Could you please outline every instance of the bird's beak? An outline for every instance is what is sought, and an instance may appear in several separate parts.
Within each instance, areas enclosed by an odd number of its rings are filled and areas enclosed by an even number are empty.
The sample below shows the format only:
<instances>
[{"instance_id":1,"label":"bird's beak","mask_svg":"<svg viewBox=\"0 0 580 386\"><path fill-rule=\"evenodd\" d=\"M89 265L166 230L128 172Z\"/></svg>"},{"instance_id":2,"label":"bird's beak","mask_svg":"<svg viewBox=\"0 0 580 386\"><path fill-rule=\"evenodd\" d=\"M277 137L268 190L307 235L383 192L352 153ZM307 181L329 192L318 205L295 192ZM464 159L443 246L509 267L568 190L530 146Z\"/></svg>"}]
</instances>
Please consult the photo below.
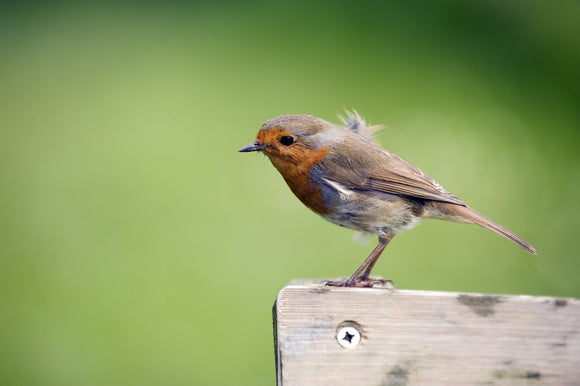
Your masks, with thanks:
<instances>
[{"instance_id":1,"label":"bird's beak","mask_svg":"<svg viewBox=\"0 0 580 386\"><path fill-rule=\"evenodd\" d=\"M259 143L258 141L255 141L239 149L239 152L248 152L259 151L263 151L267 146L264 145Z\"/></svg>"}]
</instances>

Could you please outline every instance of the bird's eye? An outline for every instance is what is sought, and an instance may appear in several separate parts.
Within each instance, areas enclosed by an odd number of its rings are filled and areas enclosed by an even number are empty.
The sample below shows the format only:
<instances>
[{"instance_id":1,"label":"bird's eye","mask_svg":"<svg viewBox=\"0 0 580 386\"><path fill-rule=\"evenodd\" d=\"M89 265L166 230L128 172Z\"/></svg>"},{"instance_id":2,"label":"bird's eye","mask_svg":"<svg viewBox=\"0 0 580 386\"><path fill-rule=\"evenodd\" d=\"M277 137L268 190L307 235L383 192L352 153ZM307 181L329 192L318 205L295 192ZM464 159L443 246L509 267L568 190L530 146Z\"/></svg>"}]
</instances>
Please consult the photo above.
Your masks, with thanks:
<instances>
[{"instance_id":1,"label":"bird's eye","mask_svg":"<svg viewBox=\"0 0 580 386\"><path fill-rule=\"evenodd\" d=\"M280 143L285 146L288 146L294 143L294 138L291 136L282 136L280 139Z\"/></svg>"}]
</instances>

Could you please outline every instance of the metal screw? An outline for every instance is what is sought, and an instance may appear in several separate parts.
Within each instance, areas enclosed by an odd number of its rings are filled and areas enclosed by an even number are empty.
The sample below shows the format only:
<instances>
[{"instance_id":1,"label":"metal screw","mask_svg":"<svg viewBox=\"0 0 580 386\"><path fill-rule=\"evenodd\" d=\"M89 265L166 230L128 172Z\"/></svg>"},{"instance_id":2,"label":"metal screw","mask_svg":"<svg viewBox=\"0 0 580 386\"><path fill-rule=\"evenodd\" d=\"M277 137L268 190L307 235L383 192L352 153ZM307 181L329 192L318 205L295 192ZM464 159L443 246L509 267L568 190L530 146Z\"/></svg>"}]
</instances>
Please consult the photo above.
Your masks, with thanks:
<instances>
[{"instance_id":1,"label":"metal screw","mask_svg":"<svg viewBox=\"0 0 580 386\"><path fill-rule=\"evenodd\" d=\"M361 335L359 331L354 327L350 325L341 327L338 331L336 338L339 344L344 348L351 349L355 347L359 344L361 339Z\"/></svg>"}]
</instances>

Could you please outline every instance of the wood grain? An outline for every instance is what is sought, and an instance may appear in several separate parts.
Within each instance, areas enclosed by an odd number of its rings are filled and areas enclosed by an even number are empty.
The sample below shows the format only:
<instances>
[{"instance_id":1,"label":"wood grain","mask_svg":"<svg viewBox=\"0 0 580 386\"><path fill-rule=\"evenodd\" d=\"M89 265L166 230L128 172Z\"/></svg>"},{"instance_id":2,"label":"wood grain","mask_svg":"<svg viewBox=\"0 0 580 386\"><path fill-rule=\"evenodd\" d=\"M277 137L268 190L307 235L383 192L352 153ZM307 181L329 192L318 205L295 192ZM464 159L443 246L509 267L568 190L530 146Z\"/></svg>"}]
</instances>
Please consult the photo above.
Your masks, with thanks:
<instances>
[{"instance_id":1,"label":"wood grain","mask_svg":"<svg viewBox=\"0 0 580 386\"><path fill-rule=\"evenodd\" d=\"M402 290L379 288L344 288L324 286L320 281L293 281L279 293L274 308L274 328L278 385L376 385L439 384L495 384L499 385L530 384L544 385L549 384L567 385L580 384L580 299ZM345 348L337 342L337 330L344 323L357 327L361 334L360 343L353 348Z\"/></svg>"}]
</instances>

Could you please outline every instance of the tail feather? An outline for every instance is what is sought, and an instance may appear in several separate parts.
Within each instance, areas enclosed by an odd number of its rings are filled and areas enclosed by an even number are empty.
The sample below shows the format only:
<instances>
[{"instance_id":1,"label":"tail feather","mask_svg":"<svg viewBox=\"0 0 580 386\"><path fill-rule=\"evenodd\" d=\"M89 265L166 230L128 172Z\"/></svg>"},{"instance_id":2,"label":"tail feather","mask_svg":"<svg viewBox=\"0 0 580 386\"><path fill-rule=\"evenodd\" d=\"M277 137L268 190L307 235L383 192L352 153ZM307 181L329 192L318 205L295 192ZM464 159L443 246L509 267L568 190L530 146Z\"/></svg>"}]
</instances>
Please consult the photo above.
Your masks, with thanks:
<instances>
[{"instance_id":1,"label":"tail feather","mask_svg":"<svg viewBox=\"0 0 580 386\"><path fill-rule=\"evenodd\" d=\"M443 211L452 216L456 216L469 222L491 231L519 245L529 252L535 255L537 254L533 246L511 231L467 206L463 206L445 203L439 203L438 208Z\"/></svg>"}]
</instances>

